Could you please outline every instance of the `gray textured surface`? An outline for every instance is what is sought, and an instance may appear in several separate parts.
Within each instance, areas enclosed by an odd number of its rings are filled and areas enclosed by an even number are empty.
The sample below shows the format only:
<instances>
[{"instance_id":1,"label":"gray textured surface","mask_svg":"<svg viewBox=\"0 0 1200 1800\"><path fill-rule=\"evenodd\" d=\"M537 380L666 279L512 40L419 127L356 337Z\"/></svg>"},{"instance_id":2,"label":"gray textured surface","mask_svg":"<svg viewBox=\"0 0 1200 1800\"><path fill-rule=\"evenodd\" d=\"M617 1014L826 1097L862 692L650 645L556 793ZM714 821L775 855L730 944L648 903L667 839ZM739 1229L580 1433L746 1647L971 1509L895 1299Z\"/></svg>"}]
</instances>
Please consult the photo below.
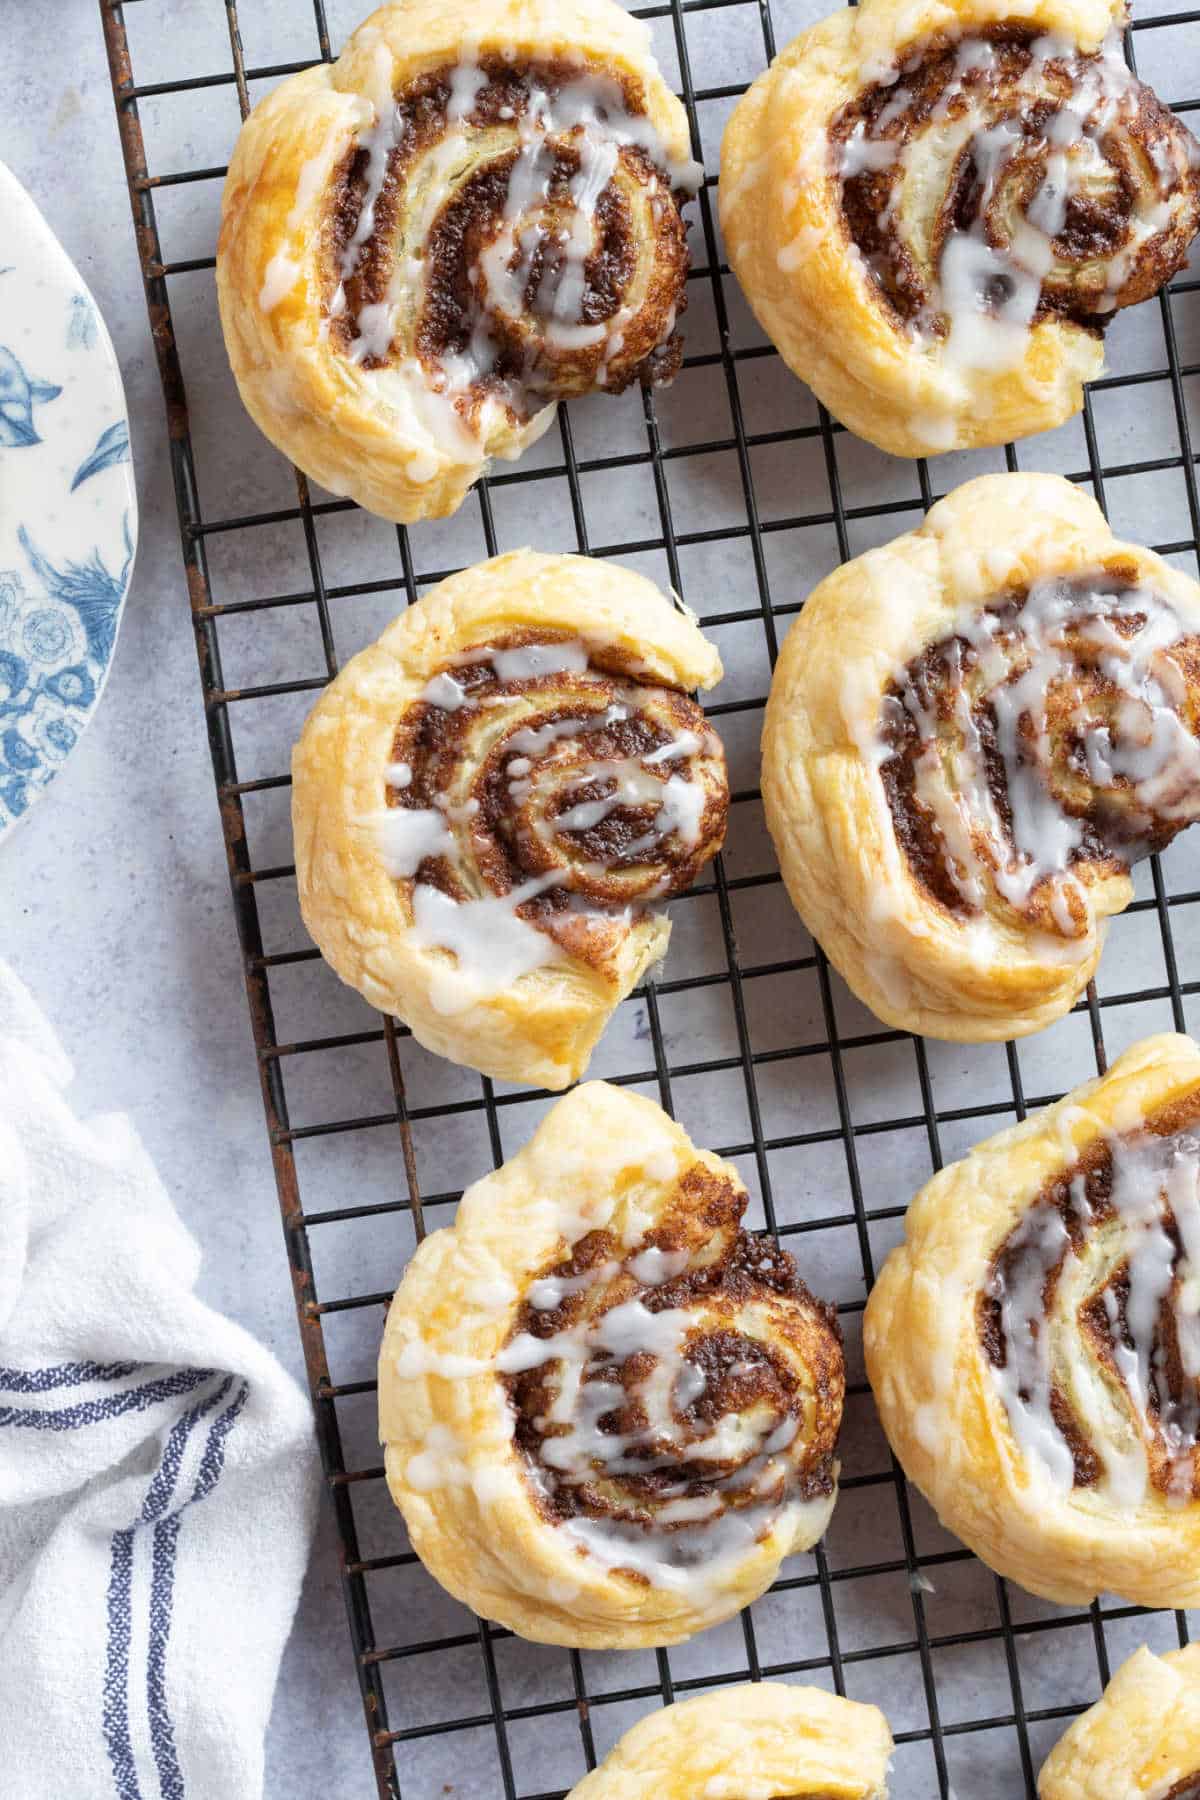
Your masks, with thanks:
<instances>
[{"instance_id":1,"label":"gray textured surface","mask_svg":"<svg viewBox=\"0 0 1200 1800\"><path fill-rule=\"evenodd\" d=\"M113 672L105 702L68 768L0 852L0 952L26 980L54 1022L76 1065L75 1102L79 1110L119 1109L130 1113L204 1255L201 1292L263 1339L302 1380L303 1375L236 945L180 558L161 395L149 336L96 0L32 0L4 7L5 51L0 83L0 154L35 198L96 296L112 334L126 383L141 511L140 550ZM285 1663L268 1746L268 1794L298 1797L371 1791L370 1765L326 1517ZM176 48L188 56L188 0L178 0Z\"/></svg>"}]
</instances>

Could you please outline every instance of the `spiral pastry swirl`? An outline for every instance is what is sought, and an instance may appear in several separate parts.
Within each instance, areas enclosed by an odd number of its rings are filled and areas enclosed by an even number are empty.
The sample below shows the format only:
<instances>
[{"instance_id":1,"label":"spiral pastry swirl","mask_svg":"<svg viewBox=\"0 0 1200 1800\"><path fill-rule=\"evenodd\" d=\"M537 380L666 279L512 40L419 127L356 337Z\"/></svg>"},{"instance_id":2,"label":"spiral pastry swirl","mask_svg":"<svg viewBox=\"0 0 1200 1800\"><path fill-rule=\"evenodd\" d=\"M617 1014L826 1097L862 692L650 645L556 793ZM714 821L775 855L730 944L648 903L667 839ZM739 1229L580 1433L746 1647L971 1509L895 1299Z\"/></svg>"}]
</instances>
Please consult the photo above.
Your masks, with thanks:
<instances>
[{"instance_id":1,"label":"spiral pastry swirl","mask_svg":"<svg viewBox=\"0 0 1200 1800\"><path fill-rule=\"evenodd\" d=\"M694 1800L697 1795L719 1800L777 1796L792 1800L885 1800L892 1738L880 1709L816 1689L767 1681L723 1689L656 1710L629 1730L595 1771L574 1788L567 1800Z\"/></svg>"},{"instance_id":2,"label":"spiral pastry swirl","mask_svg":"<svg viewBox=\"0 0 1200 1800\"><path fill-rule=\"evenodd\" d=\"M887 1021L938 1036L986 1040L1035 1030L1073 1005L1099 960L1103 922L1132 899L1129 866L1200 816L1200 589L1146 551L1115 541L1093 503L1057 478L1012 475L970 482L933 508L921 530L842 568L813 594L779 661L766 720L764 789L769 822L796 905L857 993ZM826 666L835 642L852 648L839 669Z\"/></svg>"},{"instance_id":3,"label":"spiral pastry swirl","mask_svg":"<svg viewBox=\"0 0 1200 1800\"><path fill-rule=\"evenodd\" d=\"M749 94L731 124L723 155L723 211L733 264L786 360L849 427L896 454L921 454L1002 441L1058 424L1081 405L1081 384L1102 369L1101 332L1117 310L1153 295L1185 261L1200 222L1200 144L1123 62L1120 5L1042 3L1013 17L980 0L961 0L951 9L869 0L855 13L836 14L795 41ZM843 321L836 334L819 331L823 316Z\"/></svg>"},{"instance_id":4,"label":"spiral pastry swirl","mask_svg":"<svg viewBox=\"0 0 1200 1800\"><path fill-rule=\"evenodd\" d=\"M1148 1606L1187 1606L1200 1594L1200 1050L1187 1037L1149 1038L1121 1057L1105 1077L987 1143L928 1183L909 1210L904 1246L890 1257L868 1304L864 1331L868 1369L886 1432L903 1464L947 1524L994 1568L1036 1593L1063 1602L1087 1601L1105 1589Z\"/></svg>"},{"instance_id":5,"label":"spiral pastry swirl","mask_svg":"<svg viewBox=\"0 0 1200 1800\"><path fill-rule=\"evenodd\" d=\"M1143 1645L1126 1661L1109 1682L1100 1701L1071 1723L1043 1766L1038 1780L1038 1800L1107 1800L1115 1793L1136 1794L1140 1800L1197 1800L1200 1795L1200 1646L1194 1645L1159 1656Z\"/></svg>"},{"instance_id":6,"label":"spiral pastry swirl","mask_svg":"<svg viewBox=\"0 0 1200 1800\"><path fill-rule=\"evenodd\" d=\"M384 516L405 521L452 512L492 456L514 456L548 427L560 398L671 379L682 355L675 322L684 307L689 258L682 207L699 185L683 112L652 64L646 29L609 0L479 0L465 29L462 11L441 0L384 6L353 35L338 63L294 75L254 110L238 141L225 193L218 275L226 339L243 398L261 428L309 474Z\"/></svg>"},{"instance_id":7,"label":"spiral pastry swirl","mask_svg":"<svg viewBox=\"0 0 1200 1800\"><path fill-rule=\"evenodd\" d=\"M641 905L685 891L720 844L727 805L722 748L696 703L679 690L610 672L581 639L562 632L526 629L462 653L427 683L420 703L405 714L396 729L392 762L399 784L388 791L395 817L381 820L381 837L394 852L395 873L431 881L458 902L538 884L522 913L585 960L600 962L617 931L606 912L570 906L571 896L599 910Z\"/></svg>"},{"instance_id":8,"label":"spiral pastry swirl","mask_svg":"<svg viewBox=\"0 0 1200 1800\"><path fill-rule=\"evenodd\" d=\"M518 1443L540 1501L587 1549L618 1567L682 1570L748 1545L793 1497L817 1504L822 1528L834 1501L833 1453L840 1407L834 1322L798 1282L792 1258L737 1228L746 1196L727 1180L715 1185L706 1171L692 1171L679 1186L680 1220L661 1222L656 1241L630 1254L605 1231L593 1232L573 1247L572 1255L536 1278L496 1366L507 1375Z\"/></svg>"},{"instance_id":9,"label":"spiral pastry swirl","mask_svg":"<svg viewBox=\"0 0 1200 1800\"><path fill-rule=\"evenodd\" d=\"M523 1152L464 1196L455 1227L425 1240L405 1275L392 1307L380 1363L382 1429L391 1488L422 1560L442 1583L481 1613L539 1640L594 1647L675 1642L733 1613L769 1586L784 1555L811 1545L824 1530L836 1499L835 1449L845 1386L836 1316L804 1288L790 1256L740 1228L747 1195L731 1166L695 1148L658 1107L625 1091L593 1082L558 1103Z\"/></svg>"},{"instance_id":10,"label":"spiral pastry swirl","mask_svg":"<svg viewBox=\"0 0 1200 1800\"><path fill-rule=\"evenodd\" d=\"M1132 856L1163 848L1200 811L1200 633L1185 628L1167 597L1114 560L1087 575L1046 579L963 614L948 635L910 662L885 695L880 734L883 756L880 770L898 838L924 885L951 911L967 917L991 907L1047 933L1078 940L1089 930L1086 884L1123 870Z\"/></svg>"},{"instance_id":11,"label":"spiral pastry swirl","mask_svg":"<svg viewBox=\"0 0 1200 1800\"><path fill-rule=\"evenodd\" d=\"M336 970L378 1005L400 1016L427 1046L493 1075L563 1087L578 1076L610 1012L666 947L670 927L653 906L685 890L721 845L729 802L722 746L685 688L713 684L720 662L695 626L644 579L597 561L520 552L454 576L418 602L332 683L308 722L294 758L293 807L301 905L308 928Z\"/></svg>"}]
</instances>

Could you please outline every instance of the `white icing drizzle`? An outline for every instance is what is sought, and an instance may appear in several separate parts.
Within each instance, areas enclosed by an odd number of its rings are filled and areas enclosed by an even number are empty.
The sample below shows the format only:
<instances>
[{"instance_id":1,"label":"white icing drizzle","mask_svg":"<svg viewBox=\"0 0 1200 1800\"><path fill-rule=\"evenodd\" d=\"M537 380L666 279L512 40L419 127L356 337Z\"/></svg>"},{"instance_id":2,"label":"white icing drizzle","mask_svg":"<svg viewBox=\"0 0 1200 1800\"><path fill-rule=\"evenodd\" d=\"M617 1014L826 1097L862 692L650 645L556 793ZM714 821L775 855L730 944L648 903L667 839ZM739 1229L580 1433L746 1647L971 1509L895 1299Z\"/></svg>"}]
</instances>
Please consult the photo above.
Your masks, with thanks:
<instances>
[{"instance_id":1,"label":"white icing drizzle","mask_svg":"<svg viewBox=\"0 0 1200 1800\"><path fill-rule=\"evenodd\" d=\"M657 1286L677 1277L686 1267L689 1259L687 1250L665 1251L656 1246L650 1246L630 1260L629 1267L636 1280L645 1286Z\"/></svg>"},{"instance_id":2,"label":"white icing drizzle","mask_svg":"<svg viewBox=\"0 0 1200 1800\"><path fill-rule=\"evenodd\" d=\"M489 659L498 679L503 682L537 678L547 674L563 672L583 673L588 669L589 656L586 644L579 640L560 640L547 643L533 644L491 651Z\"/></svg>"},{"instance_id":3,"label":"white icing drizzle","mask_svg":"<svg viewBox=\"0 0 1200 1800\"><path fill-rule=\"evenodd\" d=\"M549 744L560 739L577 736L601 726L625 720L629 716L626 707L613 705L600 715L549 721L544 726L522 728L513 734L509 741L510 747L522 753L508 762L509 777L521 778L527 774L532 766L531 758L540 754Z\"/></svg>"},{"instance_id":4,"label":"white icing drizzle","mask_svg":"<svg viewBox=\"0 0 1200 1800\"><path fill-rule=\"evenodd\" d=\"M673 1178L678 1171L677 1159L672 1149L664 1147L651 1151L645 1158L645 1167L647 1175L653 1180L664 1184Z\"/></svg>"},{"instance_id":5,"label":"white icing drizzle","mask_svg":"<svg viewBox=\"0 0 1200 1800\"><path fill-rule=\"evenodd\" d=\"M302 266L299 261L289 256L286 250L282 249L274 254L267 265L264 279L258 298L259 308L265 312L271 312L293 288L300 277Z\"/></svg>"},{"instance_id":6,"label":"white icing drizzle","mask_svg":"<svg viewBox=\"0 0 1200 1800\"><path fill-rule=\"evenodd\" d=\"M986 1291L998 1303L1007 1363L991 1372L1016 1444L1032 1473L1063 1497L1074 1487L1074 1457L1050 1405L1060 1356L1073 1370L1067 1400L1088 1430L1102 1469L1100 1488L1116 1506L1133 1511L1145 1502L1150 1482L1145 1435L1158 1433L1169 1461L1167 1504L1191 1501L1194 1451L1200 1429L1200 1280L1200 1141L1187 1132L1170 1138L1142 1131L1110 1139L1112 1218L1093 1212L1082 1173L1071 1180L1068 1202L1085 1235L1078 1251L1060 1209L1050 1199L1036 1202L1004 1244L1004 1257L991 1274ZM1102 1373L1092 1368L1092 1349L1079 1321L1081 1311L1100 1294L1109 1325L1111 1354L1127 1398L1118 1402ZM1171 1398L1161 1321L1165 1310L1171 1317L1186 1386L1182 1397ZM1124 1271L1126 1285L1123 1324L1112 1282ZM1049 1314L1044 1289L1054 1279Z\"/></svg>"},{"instance_id":7,"label":"white icing drizzle","mask_svg":"<svg viewBox=\"0 0 1200 1800\"><path fill-rule=\"evenodd\" d=\"M552 1311L559 1307L564 1299L584 1291L596 1283L610 1280L619 1272L620 1264L614 1261L608 1261L575 1277L551 1276L539 1279L530 1284L527 1295L528 1303L536 1310Z\"/></svg>"},{"instance_id":8,"label":"white icing drizzle","mask_svg":"<svg viewBox=\"0 0 1200 1800\"><path fill-rule=\"evenodd\" d=\"M422 366L410 360L360 373L360 379L371 387L377 399L391 409L396 418L398 435L411 441L413 446L406 465L406 474L413 483L421 486L434 480L448 457L467 464L480 456L479 440L448 396L431 386Z\"/></svg>"},{"instance_id":9,"label":"white icing drizzle","mask_svg":"<svg viewBox=\"0 0 1200 1800\"><path fill-rule=\"evenodd\" d=\"M487 86L487 75L475 61L462 60L452 69L450 80L450 97L446 111L447 119L456 123L466 118L472 111L480 93ZM464 49L469 53L469 47L464 45Z\"/></svg>"},{"instance_id":10,"label":"white icing drizzle","mask_svg":"<svg viewBox=\"0 0 1200 1800\"><path fill-rule=\"evenodd\" d=\"M958 45L952 74L926 118L907 142L885 135L913 98L903 85L870 122L860 119L836 149L834 168L842 181L900 165L878 225L906 231L905 195L911 190L918 222L911 248L919 265L928 255L924 200L931 180L946 181L964 152L972 157L980 186L972 224L948 231L926 307L914 325L919 338L932 345L938 320L946 327L944 358L951 367L1002 373L1022 364L1045 281L1060 260L1056 246L1073 196L1097 197L1119 179L1101 149L1106 136L1138 111L1138 86L1123 60L1120 31L1114 29L1097 55L1085 55L1068 39L1045 35L1031 41L1029 64L1014 85L1020 111L979 125L977 108L988 109L996 48L984 38L966 38ZM1093 313L1111 311L1143 248L1172 224L1171 195L1178 192L1185 156L1172 144L1162 144L1151 158L1158 181L1157 199L1134 210L1122 247L1105 259L1104 288L1088 302ZM1054 108L1039 137L1027 120L1030 105L1048 100ZM1014 199L1003 207L1003 242L987 221L994 200L1009 190ZM1021 190L1021 174L1032 156L1041 158L1040 180L1032 194ZM894 65L883 78L863 65L863 87L899 79ZM793 266L789 251L780 255L781 267ZM1065 98L1060 91L1064 76L1071 86Z\"/></svg>"},{"instance_id":11,"label":"white icing drizzle","mask_svg":"<svg viewBox=\"0 0 1200 1800\"><path fill-rule=\"evenodd\" d=\"M701 748L701 738L695 733L685 729L661 747L647 755L643 760L644 764L649 767L686 757Z\"/></svg>"},{"instance_id":12,"label":"white icing drizzle","mask_svg":"<svg viewBox=\"0 0 1200 1800\"><path fill-rule=\"evenodd\" d=\"M422 691L422 699L427 703L448 712L456 712L463 706L466 697L465 689L453 676L445 671L433 676Z\"/></svg>"},{"instance_id":13,"label":"white icing drizzle","mask_svg":"<svg viewBox=\"0 0 1200 1800\"><path fill-rule=\"evenodd\" d=\"M387 807L375 815L375 827L381 861L388 874L396 879L413 877L426 858L439 856L453 848L453 839L442 811L436 809Z\"/></svg>"},{"instance_id":14,"label":"white icing drizzle","mask_svg":"<svg viewBox=\"0 0 1200 1800\"><path fill-rule=\"evenodd\" d=\"M999 1301L1007 1364L993 1372L993 1379L1007 1411L1010 1426L1024 1456L1041 1467L1052 1487L1066 1495L1073 1485L1074 1463L1070 1447L1052 1417L1050 1402L1053 1385L1052 1334L1048 1327L1042 1298L1045 1282L1071 1244L1066 1227L1054 1206L1032 1207L1007 1242L1018 1258L1018 1274L1004 1279L997 1270L989 1281L988 1294Z\"/></svg>"},{"instance_id":15,"label":"white icing drizzle","mask_svg":"<svg viewBox=\"0 0 1200 1800\"><path fill-rule=\"evenodd\" d=\"M1162 596L1145 588L1114 591L1098 577L1089 583L1051 578L1035 582L1017 613L967 606L954 621L944 640L953 732L949 742L937 705L945 683L926 688L906 670L896 674L900 697L885 700L883 719L895 723L899 706L917 724L919 749L914 759L914 796L934 819L954 884L969 907L982 909L989 884L1016 909L1023 909L1040 882L1051 881L1051 916L1064 938L1077 932L1070 900L1083 898L1070 864L1085 844L1085 822L1066 811L1052 784L1053 751L1047 716L1047 693L1075 680L1075 724L1082 735L1089 779L1097 789L1121 794L1129 820L1147 835L1152 819L1186 823L1200 810L1200 745L1176 710L1187 695L1184 675L1168 653L1184 633L1179 618ZM976 660L980 692L990 703L1011 817L1011 841L991 790L978 718L974 712L963 646ZM1078 648L1072 649L1070 633L1120 697L1111 725L1089 717L1078 683ZM1136 834L1110 852L1132 862L1144 847ZM881 736L870 749L876 767L885 762L893 747Z\"/></svg>"},{"instance_id":16,"label":"white icing drizzle","mask_svg":"<svg viewBox=\"0 0 1200 1800\"><path fill-rule=\"evenodd\" d=\"M850 179L866 170L880 170L891 166L897 159L900 147L897 142L889 139L868 137L865 121L859 120L850 135L840 146L838 165L843 180Z\"/></svg>"},{"instance_id":17,"label":"white icing drizzle","mask_svg":"<svg viewBox=\"0 0 1200 1800\"><path fill-rule=\"evenodd\" d=\"M366 152L365 186L356 225L343 250L340 263L343 284L357 273L363 248L374 232L376 207L385 183L390 157L397 144L397 112L393 87L393 57L389 48L380 42L373 50L368 98L372 108L372 123L355 138L355 149ZM371 351L371 345L360 337L350 349L350 361L361 362ZM372 334L372 342L378 343L378 332ZM389 328L386 341L390 344L391 332Z\"/></svg>"},{"instance_id":18,"label":"white icing drizzle","mask_svg":"<svg viewBox=\"0 0 1200 1800\"><path fill-rule=\"evenodd\" d=\"M625 847L621 855L626 860L660 849L665 838L674 834L685 847L697 845L706 796L703 786L672 774L665 783L646 773L646 764L667 762L668 756L656 753L642 760L628 758L593 761L583 765L572 777L573 786L589 786L600 781L611 789L604 797L580 802L548 820L539 817L536 827L545 840L566 832L585 832L594 828L618 808L654 806L657 814L650 829ZM690 754L701 741L695 734L687 731L661 748L670 754L670 760Z\"/></svg>"},{"instance_id":19,"label":"white icing drizzle","mask_svg":"<svg viewBox=\"0 0 1200 1800\"><path fill-rule=\"evenodd\" d=\"M557 883L559 876L555 873L522 883L507 895L458 901L427 884L417 883L412 895L413 923L411 940L416 947L435 947L455 952L457 970L435 973L430 996L436 1009L447 1016L467 1009L473 1002L506 990L519 978L555 960L558 954L554 940L519 916L517 908ZM468 978L467 984L453 978L458 973Z\"/></svg>"}]
</instances>

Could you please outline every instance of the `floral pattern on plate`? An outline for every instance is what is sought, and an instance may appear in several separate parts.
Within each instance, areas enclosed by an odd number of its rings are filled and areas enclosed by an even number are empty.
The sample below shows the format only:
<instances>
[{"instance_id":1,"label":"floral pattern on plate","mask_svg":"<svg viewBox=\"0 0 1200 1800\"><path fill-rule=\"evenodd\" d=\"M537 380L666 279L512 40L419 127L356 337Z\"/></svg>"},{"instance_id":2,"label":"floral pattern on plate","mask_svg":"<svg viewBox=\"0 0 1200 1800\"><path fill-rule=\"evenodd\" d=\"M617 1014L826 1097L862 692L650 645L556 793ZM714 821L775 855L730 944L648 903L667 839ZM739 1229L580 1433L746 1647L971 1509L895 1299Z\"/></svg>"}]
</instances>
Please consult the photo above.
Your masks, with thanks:
<instances>
[{"instance_id":1,"label":"floral pattern on plate","mask_svg":"<svg viewBox=\"0 0 1200 1800\"><path fill-rule=\"evenodd\" d=\"M110 665L134 556L137 520L124 392L109 336L80 277L29 197L8 170L0 163L0 213L4 226L4 254L0 268L0 838L13 827L63 766L97 706Z\"/></svg>"}]
</instances>

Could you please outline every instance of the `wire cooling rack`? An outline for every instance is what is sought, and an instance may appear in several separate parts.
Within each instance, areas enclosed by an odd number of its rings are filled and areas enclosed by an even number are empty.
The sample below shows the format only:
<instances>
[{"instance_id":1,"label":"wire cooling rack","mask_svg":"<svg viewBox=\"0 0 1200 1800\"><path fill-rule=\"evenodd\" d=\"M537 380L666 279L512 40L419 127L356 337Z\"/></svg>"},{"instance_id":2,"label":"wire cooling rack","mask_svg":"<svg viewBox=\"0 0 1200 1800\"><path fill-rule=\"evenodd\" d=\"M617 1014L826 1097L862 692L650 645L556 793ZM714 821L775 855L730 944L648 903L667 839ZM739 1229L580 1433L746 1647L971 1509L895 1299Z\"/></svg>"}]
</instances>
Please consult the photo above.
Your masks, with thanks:
<instances>
[{"instance_id":1,"label":"wire cooling rack","mask_svg":"<svg viewBox=\"0 0 1200 1800\"><path fill-rule=\"evenodd\" d=\"M1165 294L1114 323L1107 378L1093 385L1080 421L1018 447L911 464L885 457L839 430L758 334L721 257L714 192L720 129L734 100L784 41L826 8L816 0L672 0L641 7L710 173L695 213L685 367L673 390L576 405L521 463L480 486L454 521L398 531L311 487L259 439L238 406L220 347L212 275L220 181L240 117L283 74L336 54L363 0L99 0L165 406L203 696L283 1225L330 1499L336 1516L351 1637L379 1794L547 1800L566 1791L633 1720L659 1705L720 1683L770 1676L811 1681L884 1706L897 1737L894 1795L994 1800L1030 1795L1048 1747L1140 1641L1160 1650L1187 1640L1188 1618L1101 1601L1087 1610L1049 1606L996 1579L944 1532L888 1455L861 1371L860 1320L865 1294L916 1187L943 1161L1106 1065L1108 1054L1154 1029L1186 1029L1200 989L1200 849L1187 838L1139 870L1137 900L1113 928L1098 982L1069 1019L1018 1046L955 1048L884 1030L846 992L789 909L762 826L756 767L761 710L779 639L814 581L839 561L916 524L935 496L985 468L1054 469L1091 488L1117 526L1197 574L1200 284L1195 263ZM729 674L710 708L728 748L735 799L726 851L692 893L672 905L676 932L665 972L619 1009L590 1072L647 1091L740 1169L753 1195L751 1222L781 1235L815 1288L839 1304L849 1360L842 1495L827 1539L738 1620L668 1653L582 1654L529 1645L468 1615L423 1573L386 1496L375 1435L374 1358L388 1297L415 1240L449 1218L462 1187L524 1143L549 1101L439 1062L335 981L299 925L287 821L289 748L313 694L401 606L457 566L523 542L617 557L677 589L721 647ZM1200 14L1150 3L1128 37L1138 68L1183 115L1200 110ZM368 1792L365 1766L340 1792Z\"/></svg>"}]
</instances>

